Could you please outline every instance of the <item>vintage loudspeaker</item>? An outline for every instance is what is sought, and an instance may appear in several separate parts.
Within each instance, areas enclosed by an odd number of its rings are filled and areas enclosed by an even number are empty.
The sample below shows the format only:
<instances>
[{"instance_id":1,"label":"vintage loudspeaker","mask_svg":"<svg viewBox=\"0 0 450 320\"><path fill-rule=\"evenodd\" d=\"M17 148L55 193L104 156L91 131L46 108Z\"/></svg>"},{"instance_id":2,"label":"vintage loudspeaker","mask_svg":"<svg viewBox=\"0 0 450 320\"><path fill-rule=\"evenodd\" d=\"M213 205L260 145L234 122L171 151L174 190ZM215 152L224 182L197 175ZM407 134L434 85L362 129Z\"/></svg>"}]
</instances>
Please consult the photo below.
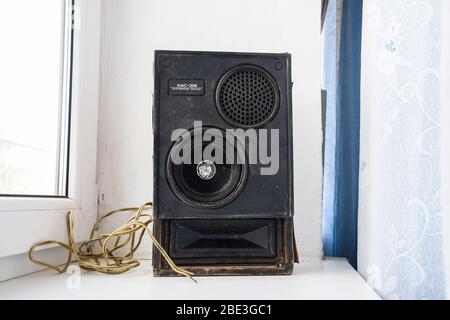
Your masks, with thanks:
<instances>
[{"instance_id":1,"label":"vintage loudspeaker","mask_svg":"<svg viewBox=\"0 0 450 320\"><path fill-rule=\"evenodd\" d=\"M293 227L293 173L291 79L291 58L289 54L264 54L156 51L155 56L155 90L153 116L154 138L154 195L155 235L175 263L199 276L204 275L287 275L292 273L294 263L297 259ZM279 165L276 174L266 175L260 173L267 164L249 162L249 147L239 148L224 137L227 129L278 131ZM215 163L206 159L194 159L195 148L205 150L209 143L184 145L200 131L200 136L212 127L214 132L208 141L217 144L214 154L233 150L234 162ZM175 276L157 250L154 250L153 262L155 276ZM183 155L191 147L190 163L173 163L171 154ZM185 137L173 142L173 132L183 128ZM200 121L203 127L197 128L195 123Z\"/></svg>"}]
</instances>

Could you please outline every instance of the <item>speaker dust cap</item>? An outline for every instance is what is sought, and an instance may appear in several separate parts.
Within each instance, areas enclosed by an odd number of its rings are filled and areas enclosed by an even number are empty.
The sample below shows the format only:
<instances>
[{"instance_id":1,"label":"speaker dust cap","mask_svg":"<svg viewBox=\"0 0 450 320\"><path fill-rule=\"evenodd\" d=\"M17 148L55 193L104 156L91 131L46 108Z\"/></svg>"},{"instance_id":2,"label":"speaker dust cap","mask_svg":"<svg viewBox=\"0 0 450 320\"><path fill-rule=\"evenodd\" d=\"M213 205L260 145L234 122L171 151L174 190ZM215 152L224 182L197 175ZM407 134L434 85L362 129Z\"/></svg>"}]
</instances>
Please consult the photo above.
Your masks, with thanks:
<instances>
[{"instance_id":1,"label":"speaker dust cap","mask_svg":"<svg viewBox=\"0 0 450 320\"><path fill-rule=\"evenodd\" d=\"M220 81L217 87L216 94L216 106L219 113L226 122L235 127L248 128L256 128L264 126L271 122L278 112L279 108L279 90L276 82L270 74L262 68L251 65L241 65L232 69L225 74Z\"/></svg>"},{"instance_id":2,"label":"speaker dust cap","mask_svg":"<svg viewBox=\"0 0 450 320\"><path fill-rule=\"evenodd\" d=\"M194 146L194 130L191 130L188 134L173 145L169 153L166 165L166 177L170 187L174 194L182 201L186 204L192 207L202 209L211 209L223 207L234 201L242 191L246 184L248 173L248 169L246 155L244 149L230 143L226 138L226 133L218 129L212 128L203 128L202 134L209 129L214 129L208 132L216 132L212 143L222 142L216 145L217 152L221 152L224 160L223 163L216 163L209 159L203 159L199 162L195 164L194 157L195 152L203 151L211 142L204 142L199 146ZM172 161L172 154L180 154L188 140L190 141L191 155L191 160L190 164L174 164ZM227 154L230 150L234 150L235 164L226 164ZM196 147L202 149L197 151Z\"/></svg>"}]
</instances>

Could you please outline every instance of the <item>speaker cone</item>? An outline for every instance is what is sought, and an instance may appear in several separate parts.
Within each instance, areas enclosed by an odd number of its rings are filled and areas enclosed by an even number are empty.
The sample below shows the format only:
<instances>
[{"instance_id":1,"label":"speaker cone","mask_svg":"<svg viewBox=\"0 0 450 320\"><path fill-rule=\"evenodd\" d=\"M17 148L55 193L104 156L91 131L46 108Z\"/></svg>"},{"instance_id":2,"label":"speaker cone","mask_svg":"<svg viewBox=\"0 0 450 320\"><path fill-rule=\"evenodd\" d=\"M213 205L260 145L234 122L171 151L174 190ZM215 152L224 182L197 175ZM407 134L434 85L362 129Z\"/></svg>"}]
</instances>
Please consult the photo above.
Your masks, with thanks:
<instances>
[{"instance_id":1,"label":"speaker cone","mask_svg":"<svg viewBox=\"0 0 450 320\"><path fill-rule=\"evenodd\" d=\"M168 156L166 171L166 176L169 184L172 190L178 198L190 206L198 208L217 208L225 206L232 202L242 191L246 181L248 173L247 163L245 153L242 148L237 147L229 142L225 137L225 133L218 134L214 135L213 142L204 142L198 147L202 150L197 150L193 143L194 130L191 130L188 137L185 137L173 145ZM221 157L224 161L220 163L202 157L201 161L196 162L194 159L194 153L200 151L202 155L205 148L213 143L215 151L222 153ZM179 153L184 148L187 141L191 142L191 159L190 163L174 164L172 160L172 154ZM227 154L230 150L234 150L234 164L226 164ZM203 132L209 129L204 128Z\"/></svg>"}]
</instances>

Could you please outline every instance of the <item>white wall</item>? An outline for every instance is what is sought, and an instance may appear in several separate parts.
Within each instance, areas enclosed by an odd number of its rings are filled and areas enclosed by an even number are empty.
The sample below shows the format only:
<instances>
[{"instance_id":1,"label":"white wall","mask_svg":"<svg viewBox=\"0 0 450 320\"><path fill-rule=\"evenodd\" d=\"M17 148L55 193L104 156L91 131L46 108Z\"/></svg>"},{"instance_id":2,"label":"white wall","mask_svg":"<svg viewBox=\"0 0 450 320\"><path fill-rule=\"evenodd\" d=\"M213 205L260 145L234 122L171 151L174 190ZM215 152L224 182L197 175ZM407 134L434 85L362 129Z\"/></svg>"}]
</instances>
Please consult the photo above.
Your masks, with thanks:
<instances>
[{"instance_id":1,"label":"white wall","mask_svg":"<svg viewBox=\"0 0 450 320\"><path fill-rule=\"evenodd\" d=\"M110 209L139 204L152 199L152 138L151 117L153 82L153 63L154 49L261 52L288 52L293 55L294 103L295 185L295 206L297 239L302 257L320 258L322 254L321 227L322 179L322 144L320 82L320 1L316 0L194 0L189 2L178 0L104 0L101 63L101 84L99 122L99 168L98 177L100 200L99 214L103 214Z\"/></svg>"}]
</instances>

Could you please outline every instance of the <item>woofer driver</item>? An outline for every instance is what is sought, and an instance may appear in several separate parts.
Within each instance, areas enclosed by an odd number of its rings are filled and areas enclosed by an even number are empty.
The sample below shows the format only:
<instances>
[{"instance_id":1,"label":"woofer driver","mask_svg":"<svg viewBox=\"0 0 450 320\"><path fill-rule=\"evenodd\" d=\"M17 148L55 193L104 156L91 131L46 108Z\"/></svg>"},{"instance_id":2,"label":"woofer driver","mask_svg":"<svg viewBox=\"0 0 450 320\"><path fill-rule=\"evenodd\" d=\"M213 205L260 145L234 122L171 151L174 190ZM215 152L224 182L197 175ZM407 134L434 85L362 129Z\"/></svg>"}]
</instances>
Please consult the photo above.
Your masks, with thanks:
<instances>
[{"instance_id":1,"label":"woofer driver","mask_svg":"<svg viewBox=\"0 0 450 320\"><path fill-rule=\"evenodd\" d=\"M234 145L227 140L224 131L212 128L204 128L201 134L209 129L213 129L215 133L212 134L212 142L203 142L197 148L194 144L194 130L192 130L185 136L173 145L169 153L166 166L166 177L171 189L178 198L190 206L197 208L216 208L223 207L231 203L242 191L245 185L248 174L248 167L245 149L238 145ZM217 163L210 159L206 159L202 157L201 161L194 161L194 153L201 151L202 156L204 149L212 144L214 145L216 152L222 152L223 163ZM190 143L191 157L191 162L187 164L174 164L172 160L172 155L181 153L184 148L188 148L185 143ZM233 153L234 164L226 164L227 154L232 149Z\"/></svg>"}]
</instances>

